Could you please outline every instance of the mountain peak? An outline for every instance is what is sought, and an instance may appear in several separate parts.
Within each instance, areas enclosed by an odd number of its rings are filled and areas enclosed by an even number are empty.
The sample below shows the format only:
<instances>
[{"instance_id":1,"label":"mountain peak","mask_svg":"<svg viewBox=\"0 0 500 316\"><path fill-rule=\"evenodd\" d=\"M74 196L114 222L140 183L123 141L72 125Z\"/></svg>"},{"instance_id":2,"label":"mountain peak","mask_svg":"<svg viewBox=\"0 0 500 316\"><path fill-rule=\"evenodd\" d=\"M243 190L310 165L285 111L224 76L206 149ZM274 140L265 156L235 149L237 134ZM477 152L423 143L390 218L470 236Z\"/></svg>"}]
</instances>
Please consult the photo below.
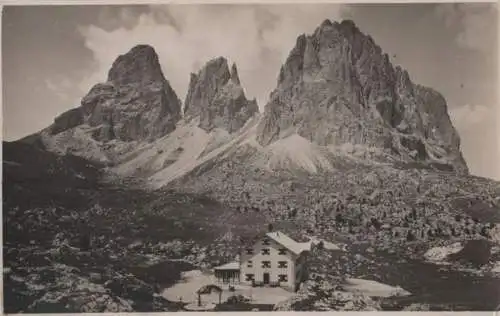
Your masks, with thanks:
<instances>
[{"instance_id":1,"label":"mountain peak","mask_svg":"<svg viewBox=\"0 0 500 316\"><path fill-rule=\"evenodd\" d=\"M206 64L206 67L211 67L216 65L219 67L227 66L228 64L228 62L226 58L222 56L218 56L218 57L213 58L209 60Z\"/></svg>"},{"instance_id":2,"label":"mountain peak","mask_svg":"<svg viewBox=\"0 0 500 316\"><path fill-rule=\"evenodd\" d=\"M227 82L230 78L231 74L228 66L227 59L223 57L218 57L209 60L197 74L191 74L188 90L185 100L184 112L186 117L189 118L195 117L200 115L202 109L207 108L214 98L216 94Z\"/></svg>"},{"instance_id":3,"label":"mountain peak","mask_svg":"<svg viewBox=\"0 0 500 316\"><path fill-rule=\"evenodd\" d=\"M332 26L332 24L331 20L327 19L326 19L320 24L320 28L328 27Z\"/></svg>"},{"instance_id":4,"label":"mountain peak","mask_svg":"<svg viewBox=\"0 0 500 316\"><path fill-rule=\"evenodd\" d=\"M231 73L230 75L231 81L237 85L240 85L240 81L236 65L237 64L233 63L231 69Z\"/></svg>"},{"instance_id":5,"label":"mountain peak","mask_svg":"<svg viewBox=\"0 0 500 316\"><path fill-rule=\"evenodd\" d=\"M391 156L401 160L452 165L458 171L468 171L459 148L459 138L446 112L446 102L423 89L417 89L406 70L392 66L388 57L369 35L364 34L352 20L344 20L340 23L324 20L312 35L300 35L280 71L277 87L272 93L258 128L257 139L261 145L266 146L292 133L296 133L317 145L335 147L345 144L350 144L379 149L384 157Z\"/></svg>"},{"instance_id":6,"label":"mountain peak","mask_svg":"<svg viewBox=\"0 0 500 316\"><path fill-rule=\"evenodd\" d=\"M188 90L185 101L185 118L190 119L196 117L200 117L200 123L199 127L207 131L217 127L224 129L231 133L241 128L244 124L258 109L256 102L247 100L244 93L239 77L236 64L229 69L227 58L222 57L218 57L208 61L202 69L196 75L192 74Z\"/></svg>"},{"instance_id":7,"label":"mountain peak","mask_svg":"<svg viewBox=\"0 0 500 316\"><path fill-rule=\"evenodd\" d=\"M54 135L79 126L83 128L92 128L92 135L93 141L103 142L115 139L122 141L151 140L161 137L175 129L175 124L180 118L180 101L164 76L162 72L158 56L153 47L148 45L136 45L126 53L117 57L109 70L107 82L95 84L81 101L81 106L58 117L51 128L51 134Z\"/></svg>"},{"instance_id":8,"label":"mountain peak","mask_svg":"<svg viewBox=\"0 0 500 316\"><path fill-rule=\"evenodd\" d=\"M130 49L129 52L131 54L141 54L148 55L157 56L156 52L153 46L146 44L138 44Z\"/></svg>"},{"instance_id":9,"label":"mountain peak","mask_svg":"<svg viewBox=\"0 0 500 316\"><path fill-rule=\"evenodd\" d=\"M117 84L125 84L142 83L146 84L152 82L161 82L165 80L164 76L161 69L158 56L153 46L141 44L135 46L126 53L118 57L113 63L111 68L108 73L108 77L107 81Z\"/></svg>"},{"instance_id":10,"label":"mountain peak","mask_svg":"<svg viewBox=\"0 0 500 316\"><path fill-rule=\"evenodd\" d=\"M358 30L358 29L355 22L353 20L349 19L345 19L340 22L340 26L346 28L344 29Z\"/></svg>"}]
</instances>

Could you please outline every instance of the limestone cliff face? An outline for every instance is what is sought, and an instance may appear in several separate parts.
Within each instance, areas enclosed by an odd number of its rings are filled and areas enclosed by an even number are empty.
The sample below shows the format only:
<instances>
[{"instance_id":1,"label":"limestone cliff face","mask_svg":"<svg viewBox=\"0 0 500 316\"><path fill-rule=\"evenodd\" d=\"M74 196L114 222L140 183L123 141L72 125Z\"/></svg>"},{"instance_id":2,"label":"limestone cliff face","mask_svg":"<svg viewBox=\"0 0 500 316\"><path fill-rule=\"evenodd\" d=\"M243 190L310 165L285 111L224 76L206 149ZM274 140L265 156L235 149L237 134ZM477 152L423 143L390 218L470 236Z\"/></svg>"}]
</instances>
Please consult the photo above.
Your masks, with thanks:
<instances>
[{"instance_id":1,"label":"limestone cliff face","mask_svg":"<svg viewBox=\"0 0 500 316\"><path fill-rule=\"evenodd\" d=\"M234 63L230 71L226 58L220 57L209 61L197 74L191 74L190 82L185 102L184 115L188 120L199 116L200 122L199 127L206 131L210 131L215 128L220 128L225 130L230 133L236 132L259 110L255 100L247 100L243 89L241 85L236 66Z\"/></svg>"},{"instance_id":2,"label":"limestone cliff face","mask_svg":"<svg viewBox=\"0 0 500 316\"><path fill-rule=\"evenodd\" d=\"M108 74L108 79L106 83L95 85L91 90L82 100L82 107L85 117L85 122L92 126L102 126L98 138L105 140L116 138L124 141L135 140L153 140L161 137L175 129L175 125L181 117L181 105L180 101L168 82L163 75L156 52L150 45L137 45L127 53L118 57L113 64Z\"/></svg>"},{"instance_id":3,"label":"limestone cliff face","mask_svg":"<svg viewBox=\"0 0 500 316\"><path fill-rule=\"evenodd\" d=\"M393 67L388 57L374 42L371 37L362 33L352 21L346 20L339 23L326 20L309 36L303 35L299 36L285 63L281 68L276 89L271 93L270 100L266 106L264 116L258 128L257 140L264 146L295 132L318 145L341 145L346 143L378 148L403 160L445 163L452 166L455 171L467 173L467 167L460 151L460 140L448 116L446 102L442 96L434 90L414 84L410 79L409 74L398 66Z\"/></svg>"},{"instance_id":4,"label":"limestone cliff face","mask_svg":"<svg viewBox=\"0 0 500 316\"><path fill-rule=\"evenodd\" d=\"M69 111L57 118L51 128L51 134L57 134L81 124L86 124L95 129L93 136L96 140L105 141L116 139L123 141L144 140L152 140L161 137L175 129L175 125L180 118L181 112L181 107L179 99L162 73L157 54L151 46L145 45L137 45L125 54L118 57L109 71L107 81L93 86L87 95L83 97L80 107Z\"/></svg>"}]
</instances>

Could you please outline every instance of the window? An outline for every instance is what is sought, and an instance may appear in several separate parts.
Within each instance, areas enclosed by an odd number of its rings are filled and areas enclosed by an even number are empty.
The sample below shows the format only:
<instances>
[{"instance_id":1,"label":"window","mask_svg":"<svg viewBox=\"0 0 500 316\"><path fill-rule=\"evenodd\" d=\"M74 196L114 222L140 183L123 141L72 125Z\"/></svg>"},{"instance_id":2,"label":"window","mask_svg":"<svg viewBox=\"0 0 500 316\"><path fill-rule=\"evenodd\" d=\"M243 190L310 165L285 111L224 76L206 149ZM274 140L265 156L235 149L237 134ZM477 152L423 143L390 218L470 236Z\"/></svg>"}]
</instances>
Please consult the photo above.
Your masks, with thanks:
<instances>
[{"instance_id":1,"label":"window","mask_svg":"<svg viewBox=\"0 0 500 316\"><path fill-rule=\"evenodd\" d=\"M270 245L270 240L268 238L264 238L262 242L263 245Z\"/></svg>"},{"instance_id":2,"label":"window","mask_svg":"<svg viewBox=\"0 0 500 316\"><path fill-rule=\"evenodd\" d=\"M288 276L285 274L280 274L279 276L278 274L279 282L288 282Z\"/></svg>"},{"instance_id":3,"label":"window","mask_svg":"<svg viewBox=\"0 0 500 316\"><path fill-rule=\"evenodd\" d=\"M287 261L278 261L278 268L287 268Z\"/></svg>"},{"instance_id":4,"label":"window","mask_svg":"<svg viewBox=\"0 0 500 316\"><path fill-rule=\"evenodd\" d=\"M262 261L262 268L271 268L271 262L269 261Z\"/></svg>"},{"instance_id":5,"label":"window","mask_svg":"<svg viewBox=\"0 0 500 316\"><path fill-rule=\"evenodd\" d=\"M268 248L264 248L266 249L262 249L262 255L270 255L270 249Z\"/></svg>"},{"instance_id":6,"label":"window","mask_svg":"<svg viewBox=\"0 0 500 316\"><path fill-rule=\"evenodd\" d=\"M278 254L281 255L285 255L287 253L287 249L285 248L281 248L278 250Z\"/></svg>"},{"instance_id":7,"label":"window","mask_svg":"<svg viewBox=\"0 0 500 316\"><path fill-rule=\"evenodd\" d=\"M247 263L247 267L252 268L253 267L253 263L252 260L249 260Z\"/></svg>"},{"instance_id":8,"label":"window","mask_svg":"<svg viewBox=\"0 0 500 316\"><path fill-rule=\"evenodd\" d=\"M245 275L246 277L246 279L244 280L249 281L253 281L254 279L254 274L247 274Z\"/></svg>"},{"instance_id":9,"label":"window","mask_svg":"<svg viewBox=\"0 0 500 316\"><path fill-rule=\"evenodd\" d=\"M253 253L253 249L251 248L247 248L246 251L247 254L252 255Z\"/></svg>"}]
</instances>

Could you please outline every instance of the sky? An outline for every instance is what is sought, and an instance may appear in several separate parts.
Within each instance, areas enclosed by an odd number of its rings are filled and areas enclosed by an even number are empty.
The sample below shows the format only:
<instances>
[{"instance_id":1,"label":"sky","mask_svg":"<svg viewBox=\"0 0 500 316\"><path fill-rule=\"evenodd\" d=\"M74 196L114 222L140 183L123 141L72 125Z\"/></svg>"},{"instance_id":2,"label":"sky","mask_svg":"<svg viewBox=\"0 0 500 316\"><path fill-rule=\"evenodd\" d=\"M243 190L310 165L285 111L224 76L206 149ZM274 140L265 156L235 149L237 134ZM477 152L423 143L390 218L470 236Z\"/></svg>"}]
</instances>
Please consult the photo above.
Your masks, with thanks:
<instances>
[{"instance_id":1,"label":"sky","mask_svg":"<svg viewBox=\"0 0 500 316\"><path fill-rule=\"evenodd\" d=\"M78 106L81 99L95 83L104 81L113 60L137 44L150 44L156 49L165 75L181 99L185 98L190 73L198 71L206 61L222 55L237 64L241 81L248 97L255 97L262 109L276 83L279 70L299 34L312 32L324 19L339 20L347 18L352 19L364 33L369 34L382 49L390 55L393 63L407 69L413 82L437 89L446 98L451 119L461 138L463 153L472 174L500 179L500 110L498 98L498 12L494 4L463 3L411 4L322 4L238 4L197 5L189 4L91 6L87 5L59 6L9 6L2 9L2 96L3 140L15 140L49 126L56 116L67 110Z\"/></svg>"}]
</instances>

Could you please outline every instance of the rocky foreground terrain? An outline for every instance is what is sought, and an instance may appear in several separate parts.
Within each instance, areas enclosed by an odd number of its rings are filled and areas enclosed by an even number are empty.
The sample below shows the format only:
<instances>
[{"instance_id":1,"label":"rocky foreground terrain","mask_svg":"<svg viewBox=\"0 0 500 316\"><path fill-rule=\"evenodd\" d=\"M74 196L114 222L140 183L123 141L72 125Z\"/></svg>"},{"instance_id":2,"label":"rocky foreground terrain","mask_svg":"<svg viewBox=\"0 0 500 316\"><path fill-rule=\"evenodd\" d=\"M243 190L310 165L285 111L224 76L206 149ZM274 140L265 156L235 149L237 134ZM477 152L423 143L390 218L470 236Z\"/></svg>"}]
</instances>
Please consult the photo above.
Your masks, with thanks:
<instances>
[{"instance_id":1,"label":"rocky foreground terrain","mask_svg":"<svg viewBox=\"0 0 500 316\"><path fill-rule=\"evenodd\" d=\"M342 254L320 247L311 252L311 276L292 299L276 304L274 310L491 310L499 304L500 182L470 175L460 150L460 139L449 118L445 99L436 91L412 82L404 68L392 65L388 56L351 21L336 22L324 21L311 35L300 35L278 75L277 84L263 113L259 113L256 101L247 99L235 64L230 67L226 58L217 56L191 77L187 95L182 103L161 70L159 59L153 47L141 44L115 59L105 82L96 84L75 108L58 116L50 127L18 141L3 143L4 300L7 313L25 312L182 311L182 304L170 302L159 295L162 289L179 281L182 271L211 268L234 258L241 239L273 226L304 242L310 236L346 245ZM363 278L401 287L413 295L379 298L345 292L347 278Z\"/></svg>"},{"instance_id":2,"label":"rocky foreground terrain","mask_svg":"<svg viewBox=\"0 0 500 316\"><path fill-rule=\"evenodd\" d=\"M163 311L178 310L179 306L165 300L158 295L161 288L179 280L181 271L206 267L224 262L233 256L224 242L218 242L232 222L238 225L229 208L207 197L171 192L151 192L133 189L123 185L100 182L100 166L74 156L60 156L20 143L4 143L4 180L8 185L3 186L4 232L4 287L6 312L87 312L120 311ZM212 221L215 216L224 221Z\"/></svg>"}]
</instances>

